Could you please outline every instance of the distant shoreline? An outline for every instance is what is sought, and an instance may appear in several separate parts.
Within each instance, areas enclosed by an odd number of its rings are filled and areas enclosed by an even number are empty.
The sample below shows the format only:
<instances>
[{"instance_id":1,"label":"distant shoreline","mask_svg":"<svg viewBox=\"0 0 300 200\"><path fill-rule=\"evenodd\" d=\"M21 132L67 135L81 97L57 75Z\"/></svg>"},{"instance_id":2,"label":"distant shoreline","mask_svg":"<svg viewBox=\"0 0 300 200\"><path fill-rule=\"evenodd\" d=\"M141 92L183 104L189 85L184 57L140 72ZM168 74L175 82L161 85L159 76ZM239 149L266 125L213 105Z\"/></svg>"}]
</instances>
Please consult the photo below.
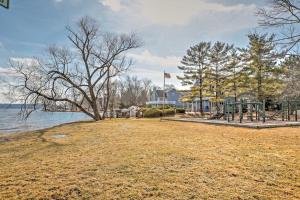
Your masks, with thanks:
<instances>
[{"instance_id":1,"label":"distant shoreline","mask_svg":"<svg viewBox=\"0 0 300 200\"><path fill-rule=\"evenodd\" d=\"M0 129L0 139L2 138L6 138L8 135L9 137L14 136L26 134L31 134L47 131L52 129L61 127L67 125L77 124L86 123L92 123L96 121L90 120L80 120L82 121L68 122L57 125L52 126L50 127L38 129L34 130L20 131L12 133L2 133Z\"/></svg>"},{"instance_id":2,"label":"distant shoreline","mask_svg":"<svg viewBox=\"0 0 300 200\"><path fill-rule=\"evenodd\" d=\"M34 112L30 115L28 119L24 119L20 113L21 111L18 109L0 109L0 134L5 135L23 132L39 130L50 127L50 128L57 125L81 121L88 121L93 120L88 116L82 112L62 111L46 111L38 110Z\"/></svg>"}]
</instances>

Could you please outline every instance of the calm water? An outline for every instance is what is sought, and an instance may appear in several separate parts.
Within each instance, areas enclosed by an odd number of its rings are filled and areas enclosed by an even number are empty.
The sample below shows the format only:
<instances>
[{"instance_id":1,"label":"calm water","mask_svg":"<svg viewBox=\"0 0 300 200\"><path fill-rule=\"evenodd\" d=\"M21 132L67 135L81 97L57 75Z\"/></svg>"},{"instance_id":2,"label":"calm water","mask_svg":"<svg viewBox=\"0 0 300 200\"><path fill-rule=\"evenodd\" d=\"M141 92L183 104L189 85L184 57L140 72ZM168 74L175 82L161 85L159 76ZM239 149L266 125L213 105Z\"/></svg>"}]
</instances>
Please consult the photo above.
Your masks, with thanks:
<instances>
[{"instance_id":1,"label":"calm water","mask_svg":"<svg viewBox=\"0 0 300 200\"><path fill-rule=\"evenodd\" d=\"M66 123L85 120L90 120L91 118L82 113L76 112L49 112L37 111L31 114L31 115L26 121L22 120L18 114L20 110L18 109L0 109L0 134L5 134L31 130L36 130L50 127L61 124Z\"/></svg>"}]
</instances>

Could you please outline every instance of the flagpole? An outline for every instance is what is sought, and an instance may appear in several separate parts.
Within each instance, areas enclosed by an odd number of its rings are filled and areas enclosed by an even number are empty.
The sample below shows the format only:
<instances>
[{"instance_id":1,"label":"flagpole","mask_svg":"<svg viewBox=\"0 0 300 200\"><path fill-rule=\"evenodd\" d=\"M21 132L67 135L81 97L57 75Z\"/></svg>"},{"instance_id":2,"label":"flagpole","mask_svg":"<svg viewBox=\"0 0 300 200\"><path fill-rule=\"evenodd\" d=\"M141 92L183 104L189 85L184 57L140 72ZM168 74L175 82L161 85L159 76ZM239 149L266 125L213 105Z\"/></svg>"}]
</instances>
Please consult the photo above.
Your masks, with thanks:
<instances>
[{"instance_id":1,"label":"flagpole","mask_svg":"<svg viewBox=\"0 0 300 200\"><path fill-rule=\"evenodd\" d=\"M163 108L162 117L164 117L164 113L165 103L165 70L163 74L164 79L163 88Z\"/></svg>"}]
</instances>

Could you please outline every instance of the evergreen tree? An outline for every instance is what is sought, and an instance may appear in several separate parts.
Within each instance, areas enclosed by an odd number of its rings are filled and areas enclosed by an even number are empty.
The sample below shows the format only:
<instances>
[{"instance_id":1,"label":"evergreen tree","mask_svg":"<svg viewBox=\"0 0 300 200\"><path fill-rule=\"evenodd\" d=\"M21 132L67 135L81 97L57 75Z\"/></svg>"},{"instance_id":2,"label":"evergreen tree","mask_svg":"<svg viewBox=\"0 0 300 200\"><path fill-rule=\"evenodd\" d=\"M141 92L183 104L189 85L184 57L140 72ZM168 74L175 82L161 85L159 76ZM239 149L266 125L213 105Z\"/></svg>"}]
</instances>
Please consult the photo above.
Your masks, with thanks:
<instances>
[{"instance_id":1,"label":"evergreen tree","mask_svg":"<svg viewBox=\"0 0 300 200\"><path fill-rule=\"evenodd\" d=\"M209 82L211 86L210 90L215 97L216 107L217 105L217 110L218 114L220 112L219 103L224 94L224 88L226 77L226 72L230 56L229 52L233 47L234 46L221 42L217 42L211 47L209 62L210 60L209 67L210 65L209 74Z\"/></svg>"},{"instance_id":2,"label":"evergreen tree","mask_svg":"<svg viewBox=\"0 0 300 200\"><path fill-rule=\"evenodd\" d=\"M282 66L285 72L284 75L284 80L286 84L284 89L283 92L283 97L298 98L300 97L300 57L298 56L292 55L294 56L288 56L284 61L282 64Z\"/></svg>"},{"instance_id":3,"label":"evergreen tree","mask_svg":"<svg viewBox=\"0 0 300 200\"><path fill-rule=\"evenodd\" d=\"M198 44L189 48L186 54L181 61L182 65L177 67L183 72L183 76L177 76L177 78L181 81L182 85L191 85L195 84L194 91L197 87L198 93L199 91L200 107L200 112L203 116L204 112L203 111L203 104L202 102L204 93L205 83L204 85L205 80L206 72L208 68L207 63L208 63L209 53L211 47L211 43L206 42L202 42Z\"/></svg>"},{"instance_id":4,"label":"evergreen tree","mask_svg":"<svg viewBox=\"0 0 300 200\"><path fill-rule=\"evenodd\" d=\"M282 73L281 69L277 64L278 54L277 54L274 42L274 35L269 36L266 34L260 35L255 33L248 35L249 41L249 46L245 49L242 50L242 55L244 63L244 68L243 70L250 81L248 82L249 86L249 92L256 94L256 97L259 101L276 96L280 90L282 84L280 81L280 73Z\"/></svg>"},{"instance_id":5,"label":"evergreen tree","mask_svg":"<svg viewBox=\"0 0 300 200\"><path fill-rule=\"evenodd\" d=\"M234 97L236 103L238 94L242 91L244 87L244 82L242 81L246 78L244 73L243 72L242 63L241 65L241 60L239 52L236 48L232 48L230 52L229 62L226 68L226 76L225 85L225 95L232 96Z\"/></svg>"}]
</instances>

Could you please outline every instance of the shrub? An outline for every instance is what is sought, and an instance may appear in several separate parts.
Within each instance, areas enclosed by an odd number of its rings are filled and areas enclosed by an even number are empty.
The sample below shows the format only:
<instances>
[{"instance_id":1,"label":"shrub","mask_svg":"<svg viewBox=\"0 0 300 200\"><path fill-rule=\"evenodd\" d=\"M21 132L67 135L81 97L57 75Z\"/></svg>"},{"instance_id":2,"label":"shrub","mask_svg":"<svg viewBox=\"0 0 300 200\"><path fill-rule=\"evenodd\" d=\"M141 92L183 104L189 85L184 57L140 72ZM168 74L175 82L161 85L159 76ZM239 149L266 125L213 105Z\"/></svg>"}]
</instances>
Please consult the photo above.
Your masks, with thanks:
<instances>
[{"instance_id":1,"label":"shrub","mask_svg":"<svg viewBox=\"0 0 300 200\"><path fill-rule=\"evenodd\" d=\"M142 108L141 107L140 112L142 112L144 117L147 118L161 117L163 114L163 110L159 108ZM169 109L164 109L164 116L176 115L175 114L175 109L171 108L167 108Z\"/></svg>"},{"instance_id":2,"label":"shrub","mask_svg":"<svg viewBox=\"0 0 300 200\"><path fill-rule=\"evenodd\" d=\"M140 112L144 113L145 111L149 109L150 108L144 107L142 108L140 108L139 112Z\"/></svg>"},{"instance_id":3,"label":"shrub","mask_svg":"<svg viewBox=\"0 0 300 200\"><path fill-rule=\"evenodd\" d=\"M169 108L170 109L165 109L164 112L164 116L175 115L175 109Z\"/></svg>"},{"instance_id":4,"label":"shrub","mask_svg":"<svg viewBox=\"0 0 300 200\"><path fill-rule=\"evenodd\" d=\"M162 115L162 111L156 108L149 108L147 109L143 109L143 115L145 118L149 118L160 117Z\"/></svg>"}]
</instances>

